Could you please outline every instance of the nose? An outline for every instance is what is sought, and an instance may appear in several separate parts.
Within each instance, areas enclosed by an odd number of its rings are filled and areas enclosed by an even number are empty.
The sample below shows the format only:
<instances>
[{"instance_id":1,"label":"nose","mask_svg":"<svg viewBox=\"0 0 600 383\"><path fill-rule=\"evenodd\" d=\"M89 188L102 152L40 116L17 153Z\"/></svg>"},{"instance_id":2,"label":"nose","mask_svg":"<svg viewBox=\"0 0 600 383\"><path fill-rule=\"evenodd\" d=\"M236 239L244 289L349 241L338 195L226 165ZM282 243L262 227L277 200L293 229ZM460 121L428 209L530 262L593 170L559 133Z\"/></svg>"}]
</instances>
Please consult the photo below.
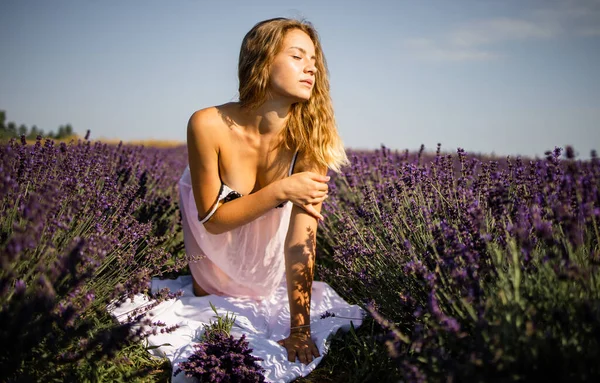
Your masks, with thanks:
<instances>
[{"instance_id":1,"label":"nose","mask_svg":"<svg viewBox=\"0 0 600 383\"><path fill-rule=\"evenodd\" d=\"M316 66L314 63L310 62L305 68L305 72L309 73L314 76L316 74L317 70Z\"/></svg>"}]
</instances>

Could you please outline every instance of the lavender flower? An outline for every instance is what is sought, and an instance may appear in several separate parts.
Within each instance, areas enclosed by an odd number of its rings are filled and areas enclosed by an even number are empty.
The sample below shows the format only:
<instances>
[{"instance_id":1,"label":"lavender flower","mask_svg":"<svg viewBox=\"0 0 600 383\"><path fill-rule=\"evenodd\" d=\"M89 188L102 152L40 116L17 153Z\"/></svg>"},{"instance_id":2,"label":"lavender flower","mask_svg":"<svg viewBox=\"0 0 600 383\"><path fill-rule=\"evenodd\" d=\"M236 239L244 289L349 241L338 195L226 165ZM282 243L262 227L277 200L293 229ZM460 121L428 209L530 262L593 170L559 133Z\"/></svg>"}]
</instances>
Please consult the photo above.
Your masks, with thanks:
<instances>
[{"instance_id":1,"label":"lavender flower","mask_svg":"<svg viewBox=\"0 0 600 383\"><path fill-rule=\"evenodd\" d=\"M176 181L187 160L185 151L168 149L160 150L126 146L113 146L84 140L55 146L53 141L39 137L34 145L12 140L0 148L0 167L3 180L0 184L0 208L6 218L0 227L0 259L2 266L0 277L0 341L4 346L0 352L0 369L8 380L51 380L73 374L73 380L94 380L80 374L94 369L80 369L77 364L82 361L90 366L143 335L132 330L132 324L117 327L105 310L109 304L117 304L138 293L147 292L150 278L172 272L185 266L181 243L181 228L177 214Z\"/></svg>"},{"instance_id":2,"label":"lavender flower","mask_svg":"<svg viewBox=\"0 0 600 383\"><path fill-rule=\"evenodd\" d=\"M328 311L327 311L319 317L321 318L319 319L324 319L330 317L334 317L337 315L334 313L332 313Z\"/></svg>"},{"instance_id":3,"label":"lavender flower","mask_svg":"<svg viewBox=\"0 0 600 383\"><path fill-rule=\"evenodd\" d=\"M255 357L251 354L252 350L245 338L245 333L238 339L221 332L215 332L212 336L205 339L201 342L194 345L195 352L186 361L179 364L179 368L175 372L175 376L182 372L187 376L196 378L200 382L219 382L223 383L236 382L264 382L265 379L263 374L264 370L257 362L262 361L261 358Z\"/></svg>"},{"instance_id":4,"label":"lavender flower","mask_svg":"<svg viewBox=\"0 0 600 383\"><path fill-rule=\"evenodd\" d=\"M346 299L363 305L374 300L377 311L370 311L378 323L389 332L387 345L406 381L454 379L487 381L503 374L533 379L542 370L557 379L574 380L600 376L595 360L599 353L582 351L600 349L598 316L595 276L600 262L597 257L600 198L600 163L594 153L590 161L576 161L574 149L566 148L567 160L560 159L562 148L549 151L543 159L497 158L468 154L462 149L457 149L457 156L444 155L439 144L436 153L430 156L422 148L415 154L392 152L386 148L372 152L349 152L350 166L331 178L336 193L323 203L323 212L328 216L318 235L320 267L317 274ZM582 367L566 370L557 367L563 362ZM572 348L566 339L577 339L578 349Z\"/></svg>"}]
</instances>

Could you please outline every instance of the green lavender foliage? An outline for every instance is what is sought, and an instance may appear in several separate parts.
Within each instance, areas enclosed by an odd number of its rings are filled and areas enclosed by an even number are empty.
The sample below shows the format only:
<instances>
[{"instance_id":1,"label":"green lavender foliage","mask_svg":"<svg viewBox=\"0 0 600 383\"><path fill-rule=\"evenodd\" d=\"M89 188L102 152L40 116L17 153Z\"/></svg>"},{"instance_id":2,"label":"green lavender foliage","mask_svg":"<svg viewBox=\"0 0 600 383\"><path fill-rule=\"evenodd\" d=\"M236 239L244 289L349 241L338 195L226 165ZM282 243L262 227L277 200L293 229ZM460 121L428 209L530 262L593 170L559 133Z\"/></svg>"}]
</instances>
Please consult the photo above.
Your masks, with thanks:
<instances>
[{"instance_id":1,"label":"green lavender foliage","mask_svg":"<svg viewBox=\"0 0 600 383\"><path fill-rule=\"evenodd\" d=\"M235 314L227 312L224 317L219 314L215 306L209 301L210 306L215 313L216 321L212 321L208 324L203 324L204 333L202 335L202 340L212 339L216 333L222 333L227 336L231 336L231 330L235 322Z\"/></svg>"},{"instance_id":2,"label":"green lavender foliage","mask_svg":"<svg viewBox=\"0 0 600 383\"><path fill-rule=\"evenodd\" d=\"M184 264L182 255L176 253L181 243L181 228L178 221L173 169L177 166L170 152L121 145L113 146L81 140L55 146L52 140L44 141L39 136L35 146L12 140L0 148L0 172L4 180L0 185L0 209L3 219L0 225L0 344L0 368L2 381L93 380L95 372L123 348L143 339L144 335L132 325L139 319L132 317L128 323L120 324L107 312L108 305L117 305L136 294L149 292L150 278L181 268ZM160 294L162 300L169 294Z\"/></svg>"},{"instance_id":3,"label":"green lavender foliage","mask_svg":"<svg viewBox=\"0 0 600 383\"><path fill-rule=\"evenodd\" d=\"M374 153L353 153L351 166L331 181L330 196L323 208L326 218L318 240L322 251L319 275L347 299L362 305L389 331L386 341L390 356L396 359L405 381L483 381L528 380L542 377L568 381L594 381L599 377L600 311L598 272L600 257L598 226L600 214L600 164L593 152L591 161L578 161L571 157L560 160L560 149L548 153L545 159L530 160L527 165L519 158L500 161L469 157L460 148L455 156L416 157L412 159L384 148Z\"/></svg>"}]
</instances>

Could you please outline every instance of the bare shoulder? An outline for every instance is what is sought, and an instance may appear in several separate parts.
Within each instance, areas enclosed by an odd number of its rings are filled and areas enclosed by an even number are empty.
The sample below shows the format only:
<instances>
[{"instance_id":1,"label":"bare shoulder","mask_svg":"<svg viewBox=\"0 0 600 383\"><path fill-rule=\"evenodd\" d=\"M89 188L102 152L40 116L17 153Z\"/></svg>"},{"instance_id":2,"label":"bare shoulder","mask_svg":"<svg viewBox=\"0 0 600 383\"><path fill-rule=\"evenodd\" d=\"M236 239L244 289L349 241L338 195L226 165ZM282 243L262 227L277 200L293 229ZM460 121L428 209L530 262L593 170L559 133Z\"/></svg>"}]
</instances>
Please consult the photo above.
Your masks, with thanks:
<instances>
[{"instance_id":1,"label":"bare shoulder","mask_svg":"<svg viewBox=\"0 0 600 383\"><path fill-rule=\"evenodd\" d=\"M226 129L224 129L225 124L222 118L222 114L219 110L219 105L195 111L189 119L187 129L187 137L188 157L191 181L194 197L200 218L206 216L217 199L221 181L219 175L219 155Z\"/></svg>"},{"instance_id":2,"label":"bare shoulder","mask_svg":"<svg viewBox=\"0 0 600 383\"><path fill-rule=\"evenodd\" d=\"M294 167L294 173L296 173L308 171L316 173L323 175L326 175L328 168L318 163L313 159L308 156L305 151L300 151L296 160L296 163Z\"/></svg>"},{"instance_id":3,"label":"bare shoulder","mask_svg":"<svg viewBox=\"0 0 600 383\"><path fill-rule=\"evenodd\" d=\"M219 137L223 133L231 126L239 109L239 105L236 103L228 103L220 105L213 106L195 111L191 116L188 122L188 138L190 134L194 136L203 136L207 139Z\"/></svg>"},{"instance_id":4,"label":"bare shoulder","mask_svg":"<svg viewBox=\"0 0 600 383\"><path fill-rule=\"evenodd\" d=\"M235 107L230 103L222 105L213 106L195 111L189 119L187 127L187 139L188 143L199 147L205 148L209 147L218 151L219 144L222 140L223 136L228 130L230 118L232 111Z\"/></svg>"},{"instance_id":5,"label":"bare shoulder","mask_svg":"<svg viewBox=\"0 0 600 383\"><path fill-rule=\"evenodd\" d=\"M218 108L214 106L195 111L189 119L187 128L188 138L193 137L211 138L218 133L222 121L219 115Z\"/></svg>"}]
</instances>

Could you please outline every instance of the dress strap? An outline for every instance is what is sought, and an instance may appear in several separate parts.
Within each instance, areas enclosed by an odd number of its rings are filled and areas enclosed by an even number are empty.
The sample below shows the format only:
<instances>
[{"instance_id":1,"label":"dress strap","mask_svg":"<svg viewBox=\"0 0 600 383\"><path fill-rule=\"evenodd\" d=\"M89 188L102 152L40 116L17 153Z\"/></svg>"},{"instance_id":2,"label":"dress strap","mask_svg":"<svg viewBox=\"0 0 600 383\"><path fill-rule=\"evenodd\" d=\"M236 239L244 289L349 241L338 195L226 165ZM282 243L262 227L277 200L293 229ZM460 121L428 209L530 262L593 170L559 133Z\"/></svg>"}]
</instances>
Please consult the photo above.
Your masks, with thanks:
<instances>
[{"instance_id":1,"label":"dress strap","mask_svg":"<svg viewBox=\"0 0 600 383\"><path fill-rule=\"evenodd\" d=\"M288 177L292 175L295 164L299 151L296 151L293 157L289 171Z\"/></svg>"}]
</instances>

